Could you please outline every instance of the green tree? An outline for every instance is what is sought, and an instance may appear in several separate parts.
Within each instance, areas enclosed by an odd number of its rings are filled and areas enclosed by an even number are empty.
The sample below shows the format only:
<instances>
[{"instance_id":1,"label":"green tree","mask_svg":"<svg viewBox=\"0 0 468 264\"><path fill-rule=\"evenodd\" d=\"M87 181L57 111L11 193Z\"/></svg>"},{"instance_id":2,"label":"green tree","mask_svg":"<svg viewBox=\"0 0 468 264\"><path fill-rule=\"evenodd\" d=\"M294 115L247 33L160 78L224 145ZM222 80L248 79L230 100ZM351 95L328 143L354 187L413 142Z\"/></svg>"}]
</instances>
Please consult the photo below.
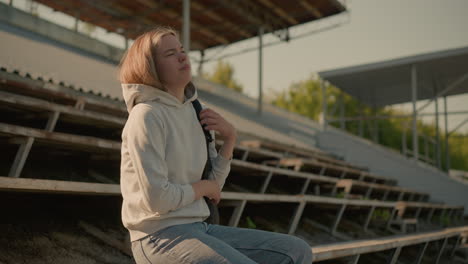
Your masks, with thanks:
<instances>
[{"instance_id":1,"label":"green tree","mask_svg":"<svg viewBox=\"0 0 468 264\"><path fill-rule=\"evenodd\" d=\"M233 67L230 63L221 61L220 59L217 64L213 72L214 73L209 74L203 73L202 75L204 78L213 82L221 84L238 92L243 92L243 86L237 82L234 78L234 75L235 71Z\"/></svg>"},{"instance_id":2,"label":"green tree","mask_svg":"<svg viewBox=\"0 0 468 264\"><path fill-rule=\"evenodd\" d=\"M303 81L291 84L287 90L274 94L271 103L292 112L298 113L309 118L317 121L322 112L323 98L319 80L312 77ZM349 121L345 123L345 131L358 135L362 124L363 137L372 140L375 133L375 127L378 127L377 135L379 144L400 151L403 139L403 134L406 133L406 144L410 150L412 148L411 117L402 118L381 119L377 120L373 119L361 121ZM349 95L344 93L332 85L326 86L327 114L327 119L337 119L340 115L340 101L344 102L344 108L345 116L351 117L358 116L368 117L379 116L394 116L409 115L405 112L396 110L390 107L376 108L372 108L358 101ZM459 133L455 133L449 137L449 147L451 166L452 169L468 170L468 145L465 141L468 134L464 135ZM421 120L417 120L417 127L420 135L424 135L434 139L436 135L435 125L423 123ZM426 140L421 136L418 137L419 151L420 156L424 156L427 148L428 157L436 157L435 150L431 143L426 146ZM441 144L441 150L445 150L444 135L439 129ZM340 122L331 122L330 125L340 127ZM445 169L445 159L442 154L442 165Z\"/></svg>"}]
</instances>

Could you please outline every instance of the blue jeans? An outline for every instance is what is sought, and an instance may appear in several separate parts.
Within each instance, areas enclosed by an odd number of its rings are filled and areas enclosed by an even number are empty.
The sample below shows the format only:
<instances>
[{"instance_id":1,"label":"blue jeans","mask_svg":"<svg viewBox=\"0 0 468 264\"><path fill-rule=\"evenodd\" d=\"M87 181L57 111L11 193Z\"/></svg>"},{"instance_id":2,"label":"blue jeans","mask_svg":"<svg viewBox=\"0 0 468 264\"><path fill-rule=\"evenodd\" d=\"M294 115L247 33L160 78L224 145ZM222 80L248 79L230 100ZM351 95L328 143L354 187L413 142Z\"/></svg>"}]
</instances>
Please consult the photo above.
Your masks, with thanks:
<instances>
[{"instance_id":1,"label":"blue jeans","mask_svg":"<svg viewBox=\"0 0 468 264\"><path fill-rule=\"evenodd\" d=\"M204 222L196 222L194 223L177 225L165 228L132 243L132 250L136 264L244 264L264 263L269 264L312 264L312 254L311 247L303 240L294 236L284 234L250 229L208 224Z\"/></svg>"}]
</instances>

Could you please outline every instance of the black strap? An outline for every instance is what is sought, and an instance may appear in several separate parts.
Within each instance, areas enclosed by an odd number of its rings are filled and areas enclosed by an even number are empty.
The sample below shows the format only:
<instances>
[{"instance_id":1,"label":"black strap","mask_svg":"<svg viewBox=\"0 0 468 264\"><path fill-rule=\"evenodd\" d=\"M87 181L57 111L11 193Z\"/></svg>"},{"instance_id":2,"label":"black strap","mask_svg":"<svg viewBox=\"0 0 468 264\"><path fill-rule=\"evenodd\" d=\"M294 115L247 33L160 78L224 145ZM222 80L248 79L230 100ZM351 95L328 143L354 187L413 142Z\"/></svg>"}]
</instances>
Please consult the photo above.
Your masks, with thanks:
<instances>
[{"instance_id":1,"label":"black strap","mask_svg":"<svg viewBox=\"0 0 468 264\"><path fill-rule=\"evenodd\" d=\"M204 132L207 149L207 161L203 171L202 179L204 180L209 179L210 173L212 170L212 166L210 157L209 144L213 139L209 131L204 129L206 125L202 125L202 129ZM219 212L217 206L207 197L203 197L210 211L210 215L204 222L211 224L220 224L220 219ZM200 102L196 98L192 103L196 111L197 117L200 122L200 113L202 109Z\"/></svg>"},{"instance_id":2,"label":"black strap","mask_svg":"<svg viewBox=\"0 0 468 264\"><path fill-rule=\"evenodd\" d=\"M212 169L212 166L210 156L209 147L209 143L213 141L212 137L209 131L203 128L207 125L205 124L201 126L204 132L207 149L207 162L204 169L202 177L202 179L209 179L209 175ZM197 116L198 120L201 121L200 117L200 113L202 109L201 103L200 103L197 98L196 100L192 101L193 106L195 109Z\"/></svg>"}]
</instances>

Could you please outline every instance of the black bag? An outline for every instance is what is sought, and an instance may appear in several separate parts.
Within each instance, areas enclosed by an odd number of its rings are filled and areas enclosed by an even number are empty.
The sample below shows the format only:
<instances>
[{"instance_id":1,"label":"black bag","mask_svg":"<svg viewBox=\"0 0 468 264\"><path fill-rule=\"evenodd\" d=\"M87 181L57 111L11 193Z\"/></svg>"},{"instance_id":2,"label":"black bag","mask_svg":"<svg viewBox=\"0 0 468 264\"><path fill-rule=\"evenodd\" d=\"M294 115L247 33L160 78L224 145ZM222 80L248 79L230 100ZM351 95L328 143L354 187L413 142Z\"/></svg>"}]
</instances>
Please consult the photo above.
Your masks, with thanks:
<instances>
[{"instance_id":1,"label":"black bag","mask_svg":"<svg viewBox=\"0 0 468 264\"><path fill-rule=\"evenodd\" d=\"M208 156L207 158L207 162L203 171L202 179L209 179L209 175L212 169L212 166L210 158L209 147L209 143L213 141L213 139L210 134L209 131L204 129L205 123L202 127L205 136ZM207 197L204 197L205 200L208 206L210 211L210 215L204 222L208 223L209 224L219 224L219 213L217 205L213 202ZM195 109L197 116L197 117L200 122L200 116L199 116L202 109L202 107L197 98L196 100L192 101L193 106Z\"/></svg>"}]
</instances>

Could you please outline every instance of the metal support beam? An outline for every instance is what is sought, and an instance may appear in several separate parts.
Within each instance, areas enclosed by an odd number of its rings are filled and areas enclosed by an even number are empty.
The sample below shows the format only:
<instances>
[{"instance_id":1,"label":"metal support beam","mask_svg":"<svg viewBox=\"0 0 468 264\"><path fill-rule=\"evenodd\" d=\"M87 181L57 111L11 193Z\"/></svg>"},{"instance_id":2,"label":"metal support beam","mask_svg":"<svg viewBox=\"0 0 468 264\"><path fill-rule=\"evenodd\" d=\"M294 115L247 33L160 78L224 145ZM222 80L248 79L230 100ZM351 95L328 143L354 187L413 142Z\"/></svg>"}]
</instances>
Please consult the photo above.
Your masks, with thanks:
<instances>
[{"instance_id":1,"label":"metal support beam","mask_svg":"<svg viewBox=\"0 0 468 264\"><path fill-rule=\"evenodd\" d=\"M34 143L34 138L32 137L28 137L20 146L15 157L15 159L10 169L8 176L11 177L20 177L20 175L25 163L28 156L33 143Z\"/></svg>"},{"instance_id":2,"label":"metal support beam","mask_svg":"<svg viewBox=\"0 0 468 264\"><path fill-rule=\"evenodd\" d=\"M335 196L336 194L337 188L336 183L333 187L331 192L332 196ZM340 179L344 179L344 178L346 174L345 170L344 172L343 170L340 175ZM322 167L321 172L320 170L320 175L325 175L323 174L326 169L326 167Z\"/></svg>"},{"instance_id":3,"label":"metal support beam","mask_svg":"<svg viewBox=\"0 0 468 264\"><path fill-rule=\"evenodd\" d=\"M262 113L262 99L263 93L262 95L262 90L263 82L262 84L263 78L263 41L264 27L260 26L258 30L259 44L258 53L259 51L258 64L258 83L259 87L258 104L258 114L261 115Z\"/></svg>"},{"instance_id":4,"label":"metal support beam","mask_svg":"<svg viewBox=\"0 0 468 264\"><path fill-rule=\"evenodd\" d=\"M351 261L349 262L352 264L358 264L360 258L360 254L358 255L353 256Z\"/></svg>"},{"instance_id":5,"label":"metal support beam","mask_svg":"<svg viewBox=\"0 0 468 264\"><path fill-rule=\"evenodd\" d=\"M326 85L324 80L321 80L320 83L322 90L322 115L323 129L325 130L327 127L327 106L328 108L327 102L326 89Z\"/></svg>"},{"instance_id":6,"label":"metal support beam","mask_svg":"<svg viewBox=\"0 0 468 264\"><path fill-rule=\"evenodd\" d=\"M238 226L238 224L242 215L242 214L247 202L248 201L245 200L241 201L240 205L236 206L229 222L229 226L233 226L234 227Z\"/></svg>"},{"instance_id":7,"label":"metal support beam","mask_svg":"<svg viewBox=\"0 0 468 264\"><path fill-rule=\"evenodd\" d=\"M433 215L435 211L435 208L431 208L427 216L427 220L426 218L427 222L428 222L430 223L432 219Z\"/></svg>"},{"instance_id":8,"label":"metal support beam","mask_svg":"<svg viewBox=\"0 0 468 264\"><path fill-rule=\"evenodd\" d=\"M439 251L438 255L436 259L435 264L438 264L442 255L443 255L443 252L446 246L448 241L448 237L447 236L444 240L442 245Z\"/></svg>"},{"instance_id":9,"label":"metal support beam","mask_svg":"<svg viewBox=\"0 0 468 264\"><path fill-rule=\"evenodd\" d=\"M445 167L447 172L449 172L450 168L450 155L449 140L448 127L447 104L447 98L448 97L444 96L444 108L445 134L445 148L446 162Z\"/></svg>"},{"instance_id":10,"label":"metal support beam","mask_svg":"<svg viewBox=\"0 0 468 264\"><path fill-rule=\"evenodd\" d=\"M365 196L363 196L367 199L370 198L370 197L372 193L373 189L374 188L370 187L366 190Z\"/></svg>"},{"instance_id":11,"label":"metal support beam","mask_svg":"<svg viewBox=\"0 0 468 264\"><path fill-rule=\"evenodd\" d=\"M249 150L245 150L241 159L242 161L246 161L248 157L249 153Z\"/></svg>"},{"instance_id":12,"label":"metal support beam","mask_svg":"<svg viewBox=\"0 0 468 264\"><path fill-rule=\"evenodd\" d=\"M205 50L200 50L200 59L197 71L197 75L200 76L204 75L203 74L203 67L205 55Z\"/></svg>"},{"instance_id":13,"label":"metal support beam","mask_svg":"<svg viewBox=\"0 0 468 264\"><path fill-rule=\"evenodd\" d=\"M452 220L452 215L454 214L455 210L453 209L447 209L449 210L447 214L446 213L446 217L450 220Z\"/></svg>"},{"instance_id":14,"label":"metal support beam","mask_svg":"<svg viewBox=\"0 0 468 264\"><path fill-rule=\"evenodd\" d=\"M301 201L297 207L289 228L288 233L289 234L291 235L295 233L296 230L301 217L305 207L306 203L305 201Z\"/></svg>"},{"instance_id":15,"label":"metal support beam","mask_svg":"<svg viewBox=\"0 0 468 264\"><path fill-rule=\"evenodd\" d=\"M396 264L398 261L399 256L401 252L402 247L399 247L395 248L393 252L389 263L392 264Z\"/></svg>"},{"instance_id":16,"label":"metal support beam","mask_svg":"<svg viewBox=\"0 0 468 264\"><path fill-rule=\"evenodd\" d=\"M421 263L424 256L426 250L429 244L429 242L425 242L419 252L418 257L416 263L416 264L420 264Z\"/></svg>"},{"instance_id":17,"label":"metal support beam","mask_svg":"<svg viewBox=\"0 0 468 264\"><path fill-rule=\"evenodd\" d=\"M401 126L403 127L402 132L402 152L405 157L407 157L407 147L406 130L406 123L404 120L405 125Z\"/></svg>"},{"instance_id":18,"label":"metal support beam","mask_svg":"<svg viewBox=\"0 0 468 264\"><path fill-rule=\"evenodd\" d=\"M372 206L366 218L363 228L366 233L368 229L368 227L372 218L372 216L375 210L375 206Z\"/></svg>"},{"instance_id":19,"label":"metal support beam","mask_svg":"<svg viewBox=\"0 0 468 264\"><path fill-rule=\"evenodd\" d=\"M333 225L331 230L331 234L334 235L335 235L338 226L344 212L346 208L346 206L344 203L340 208L338 213L336 217Z\"/></svg>"},{"instance_id":20,"label":"metal support beam","mask_svg":"<svg viewBox=\"0 0 468 264\"><path fill-rule=\"evenodd\" d=\"M429 140L427 135L425 135L423 136L424 144L424 160L427 162L425 163L429 163Z\"/></svg>"},{"instance_id":21,"label":"metal support beam","mask_svg":"<svg viewBox=\"0 0 468 264\"><path fill-rule=\"evenodd\" d=\"M361 118L359 121L359 136L362 137L363 137L363 121ZM363 108L362 106L359 110L360 112L360 116L364 115L363 114Z\"/></svg>"},{"instance_id":22,"label":"metal support beam","mask_svg":"<svg viewBox=\"0 0 468 264\"><path fill-rule=\"evenodd\" d=\"M339 103L340 101L340 128L343 130L345 130L345 119L344 121L345 114L344 99L343 92L340 92Z\"/></svg>"},{"instance_id":23,"label":"metal support beam","mask_svg":"<svg viewBox=\"0 0 468 264\"><path fill-rule=\"evenodd\" d=\"M424 105L417 110L417 112L421 112L424 109L429 105L431 104L432 100L434 100L434 98L439 98L437 97L443 96L445 97L447 93L455 88L460 84L464 82L464 81L468 79L468 72L467 72L461 76L457 79L451 82L445 89L438 93L437 93L435 97L430 100Z\"/></svg>"},{"instance_id":24,"label":"metal support beam","mask_svg":"<svg viewBox=\"0 0 468 264\"><path fill-rule=\"evenodd\" d=\"M392 222L394 219L397 212L396 208L393 208L389 218L388 219L386 225L386 229L389 230Z\"/></svg>"},{"instance_id":25,"label":"metal support beam","mask_svg":"<svg viewBox=\"0 0 468 264\"><path fill-rule=\"evenodd\" d=\"M273 172L271 171L269 171L267 176L263 183L263 184L261 188L260 193L262 193L262 194L266 192L268 186L272 178L273 174Z\"/></svg>"},{"instance_id":26,"label":"metal support beam","mask_svg":"<svg viewBox=\"0 0 468 264\"><path fill-rule=\"evenodd\" d=\"M390 192L388 189L386 191L385 189L383 196L382 197L382 201L386 201Z\"/></svg>"},{"instance_id":27,"label":"metal support beam","mask_svg":"<svg viewBox=\"0 0 468 264\"><path fill-rule=\"evenodd\" d=\"M376 118L373 123L374 124L374 128L373 131L374 131L373 135L374 141L375 143L379 143L379 128L378 121ZM377 108L373 108L373 113L376 117L378 110L377 112Z\"/></svg>"},{"instance_id":28,"label":"metal support beam","mask_svg":"<svg viewBox=\"0 0 468 264\"><path fill-rule=\"evenodd\" d=\"M33 137L29 137L23 142L22 142L19 148L14 161L10 169L8 177L19 177L24 167L24 165L30 152L31 147L35 140ZM61 112L55 111L50 113L45 129L46 131L50 132L54 131L57 122Z\"/></svg>"},{"instance_id":29,"label":"metal support beam","mask_svg":"<svg viewBox=\"0 0 468 264\"><path fill-rule=\"evenodd\" d=\"M453 258L457 249L458 249L462 241L462 237L459 235L458 237L457 235L456 241L453 245L453 247L449 254L450 258Z\"/></svg>"},{"instance_id":30,"label":"metal support beam","mask_svg":"<svg viewBox=\"0 0 468 264\"><path fill-rule=\"evenodd\" d=\"M422 208L420 207L418 207L415 213L414 218L417 219L418 219L422 210Z\"/></svg>"},{"instance_id":31,"label":"metal support beam","mask_svg":"<svg viewBox=\"0 0 468 264\"><path fill-rule=\"evenodd\" d=\"M418 142L417 121L417 111L416 107L417 97L417 70L416 65L413 64L411 68L411 86L412 94L413 116L412 124L413 146L413 156L416 161L418 160L419 154Z\"/></svg>"},{"instance_id":32,"label":"metal support beam","mask_svg":"<svg viewBox=\"0 0 468 264\"><path fill-rule=\"evenodd\" d=\"M442 221L445 217L447 209L445 208L443 208L443 210L442 208L439 216L438 219L439 224L442 224Z\"/></svg>"},{"instance_id":33,"label":"metal support beam","mask_svg":"<svg viewBox=\"0 0 468 264\"><path fill-rule=\"evenodd\" d=\"M388 115L383 115L365 116L345 117L344 120L348 122L349 121L357 121L361 120L365 121L369 121L379 119L377 120L397 119L401 119L405 118L412 117L412 113L410 114ZM451 111L446 114L450 115L464 115L468 114L468 111ZM427 116L432 116L436 115L433 113L427 112L425 113L418 113L419 118L420 117ZM339 118L327 118L328 122L340 122ZM444 113L439 111L439 115L443 115Z\"/></svg>"},{"instance_id":34,"label":"metal support beam","mask_svg":"<svg viewBox=\"0 0 468 264\"><path fill-rule=\"evenodd\" d=\"M191 0L183 0L183 27L182 31L183 35L183 43L184 49L187 55L190 51L190 4Z\"/></svg>"},{"instance_id":35,"label":"metal support beam","mask_svg":"<svg viewBox=\"0 0 468 264\"><path fill-rule=\"evenodd\" d=\"M440 141L439 122L439 111L438 102L438 98L436 95L435 102L435 114L436 136L435 134L436 140L436 154L435 152L436 158L435 157L436 162L436 166L440 169L442 168L441 163L441 156ZM435 82L435 92L437 92L437 85Z\"/></svg>"},{"instance_id":36,"label":"metal support beam","mask_svg":"<svg viewBox=\"0 0 468 264\"><path fill-rule=\"evenodd\" d=\"M402 191L401 191L398 196L397 201L402 201L404 197L404 194L406 194Z\"/></svg>"},{"instance_id":37,"label":"metal support beam","mask_svg":"<svg viewBox=\"0 0 468 264\"><path fill-rule=\"evenodd\" d=\"M449 136L455 132L460 128L467 123L468 123L468 118L465 118L465 120L461 122L458 126L448 133Z\"/></svg>"},{"instance_id":38,"label":"metal support beam","mask_svg":"<svg viewBox=\"0 0 468 264\"><path fill-rule=\"evenodd\" d=\"M302 188L300 193L301 195L305 195L310 184L311 179L310 178L306 179L306 180Z\"/></svg>"},{"instance_id":39,"label":"metal support beam","mask_svg":"<svg viewBox=\"0 0 468 264\"><path fill-rule=\"evenodd\" d=\"M50 114L46 127L46 131L52 132L55 128L57 122L60 114L60 112L55 111Z\"/></svg>"}]
</instances>

